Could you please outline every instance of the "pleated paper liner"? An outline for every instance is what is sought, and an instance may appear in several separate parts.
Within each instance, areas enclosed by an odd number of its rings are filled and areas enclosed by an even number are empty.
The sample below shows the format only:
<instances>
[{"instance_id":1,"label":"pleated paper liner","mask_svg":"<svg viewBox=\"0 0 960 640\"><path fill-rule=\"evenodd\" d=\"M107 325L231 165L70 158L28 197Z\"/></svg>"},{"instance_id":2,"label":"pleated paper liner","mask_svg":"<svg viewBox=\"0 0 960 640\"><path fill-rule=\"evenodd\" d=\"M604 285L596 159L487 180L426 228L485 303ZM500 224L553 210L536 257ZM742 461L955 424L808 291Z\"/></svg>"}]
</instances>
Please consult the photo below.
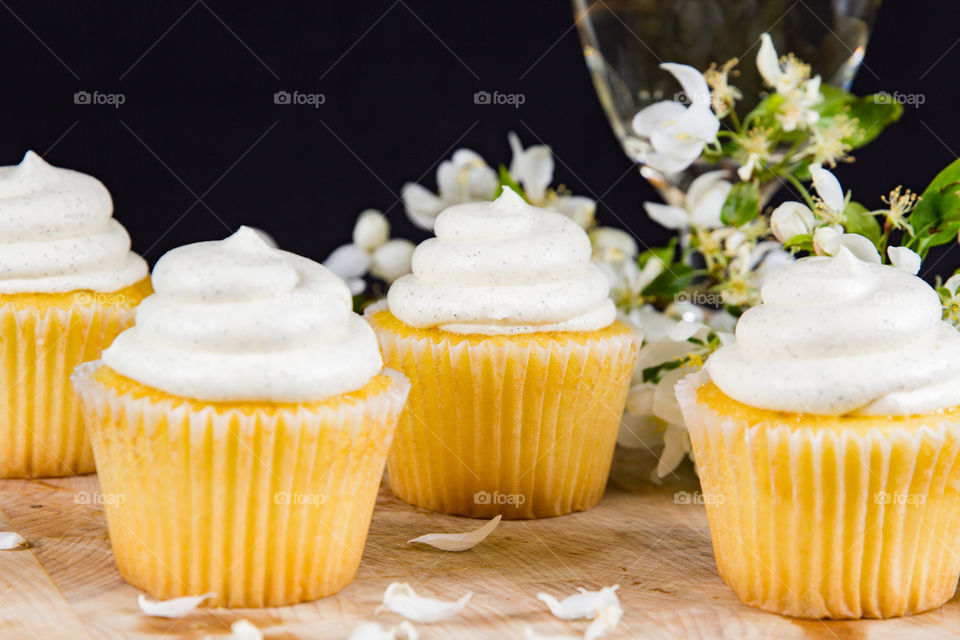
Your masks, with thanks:
<instances>
[{"instance_id":1,"label":"pleated paper liner","mask_svg":"<svg viewBox=\"0 0 960 640\"><path fill-rule=\"evenodd\" d=\"M94 472L94 460L70 378L71 373L80 363L98 358L101 352L121 332L133 323L136 304L149 293L149 281L145 281L116 293L73 292L62 294L21 294L0 296L0 443L0 477L17 478L64 476Z\"/></svg>"},{"instance_id":2,"label":"pleated paper liner","mask_svg":"<svg viewBox=\"0 0 960 640\"><path fill-rule=\"evenodd\" d=\"M476 517L533 518L555 516L587 509L597 504L603 495L637 349L626 327L619 324L609 329L581 334L563 333L504 336L465 336L434 330L421 331L404 325L380 305L369 310L367 316L378 336L386 364L403 372L411 381L411 392L388 459L389 480L394 493L406 502L438 512Z\"/></svg>"},{"instance_id":3,"label":"pleated paper liner","mask_svg":"<svg viewBox=\"0 0 960 640\"><path fill-rule=\"evenodd\" d=\"M698 389L710 380L704 371L681 380L677 388L698 465L718 569L724 580L745 603L781 614L807 618L884 618L918 613L938 607L955 595L960 569L960 426L954 413L912 419L899 423L877 416L877 428L814 428L767 421L753 423L719 413L698 396Z\"/></svg>"},{"instance_id":4,"label":"pleated paper liner","mask_svg":"<svg viewBox=\"0 0 960 640\"><path fill-rule=\"evenodd\" d=\"M361 390L316 404L207 404L171 396L121 377L95 362L81 366L74 377L92 440L113 552L123 578L158 599L214 592L210 605L237 607L279 606L316 599L339 591L353 579L361 557L387 453L410 384L402 375L386 369Z\"/></svg>"}]
</instances>

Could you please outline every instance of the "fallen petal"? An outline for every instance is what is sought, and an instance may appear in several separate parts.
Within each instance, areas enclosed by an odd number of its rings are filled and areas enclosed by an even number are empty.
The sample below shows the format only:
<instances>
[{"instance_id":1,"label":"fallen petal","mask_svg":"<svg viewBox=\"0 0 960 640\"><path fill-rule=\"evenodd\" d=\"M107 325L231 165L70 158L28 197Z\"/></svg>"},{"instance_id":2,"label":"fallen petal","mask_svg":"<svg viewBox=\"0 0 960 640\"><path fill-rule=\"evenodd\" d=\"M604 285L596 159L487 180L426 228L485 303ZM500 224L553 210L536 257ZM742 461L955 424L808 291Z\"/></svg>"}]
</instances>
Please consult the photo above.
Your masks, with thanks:
<instances>
[{"instance_id":1,"label":"fallen petal","mask_svg":"<svg viewBox=\"0 0 960 640\"><path fill-rule=\"evenodd\" d=\"M608 632L613 630L617 627L622 616L623 612L619 605L612 605L602 610L588 627L584 635L584 640L595 640L606 636Z\"/></svg>"},{"instance_id":2,"label":"fallen petal","mask_svg":"<svg viewBox=\"0 0 960 640\"><path fill-rule=\"evenodd\" d=\"M26 540L22 536L15 532L0 532L0 550L11 550L27 548L28 544Z\"/></svg>"},{"instance_id":3,"label":"fallen petal","mask_svg":"<svg viewBox=\"0 0 960 640\"><path fill-rule=\"evenodd\" d=\"M570 596L559 602L551 595L544 593L538 593L537 598L546 604L555 617L566 620L593 619L601 610L611 606L619 606L619 600L615 593L619 585L603 588L599 591L588 591L582 588L578 589L580 593Z\"/></svg>"},{"instance_id":4,"label":"fallen petal","mask_svg":"<svg viewBox=\"0 0 960 640\"><path fill-rule=\"evenodd\" d=\"M240 620L231 624L232 640L263 640L263 633L252 623L246 620Z\"/></svg>"},{"instance_id":5,"label":"fallen petal","mask_svg":"<svg viewBox=\"0 0 960 640\"><path fill-rule=\"evenodd\" d=\"M426 544L445 551L462 551L470 549L484 540L498 525L502 517L498 515L481 527L469 532L454 534L444 534L436 533L428 534L409 540L408 543L419 543Z\"/></svg>"},{"instance_id":6,"label":"fallen petal","mask_svg":"<svg viewBox=\"0 0 960 640\"><path fill-rule=\"evenodd\" d=\"M391 583L385 591L382 607L416 622L425 623L431 623L438 622L453 616L463 610L474 593L469 592L455 602L445 601L417 596L413 589L406 583Z\"/></svg>"},{"instance_id":7,"label":"fallen petal","mask_svg":"<svg viewBox=\"0 0 960 640\"><path fill-rule=\"evenodd\" d=\"M208 593L198 596L188 596L159 601L150 599L143 594L138 594L138 603L142 611L149 616L167 618L177 618L182 617L194 609L203 601L215 596L215 593Z\"/></svg>"}]
</instances>

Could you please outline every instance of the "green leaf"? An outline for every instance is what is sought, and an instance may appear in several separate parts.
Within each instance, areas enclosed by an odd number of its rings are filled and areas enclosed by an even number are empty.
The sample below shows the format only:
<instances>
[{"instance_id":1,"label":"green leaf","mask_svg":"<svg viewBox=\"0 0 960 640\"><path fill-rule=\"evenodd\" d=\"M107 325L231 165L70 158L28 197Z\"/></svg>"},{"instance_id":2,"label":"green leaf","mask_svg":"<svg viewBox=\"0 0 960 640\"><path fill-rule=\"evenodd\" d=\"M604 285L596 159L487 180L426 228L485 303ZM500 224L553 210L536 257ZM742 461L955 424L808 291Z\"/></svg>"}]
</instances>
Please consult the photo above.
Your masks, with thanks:
<instances>
[{"instance_id":1,"label":"green leaf","mask_svg":"<svg viewBox=\"0 0 960 640\"><path fill-rule=\"evenodd\" d=\"M857 99L853 94L841 88L827 84L821 84L820 91L821 101L813 108L823 116L834 115L843 111L844 106Z\"/></svg>"},{"instance_id":2,"label":"green leaf","mask_svg":"<svg viewBox=\"0 0 960 640\"><path fill-rule=\"evenodd\" d=\"M498 175L499 183L495 194L494 199L498 197L502 194L504 187L508 187L512 189L527 201L527 197L522 187L514 180L506 166L501 164L499 167Z\"/></svg>"},{"instance_id":3,"label":"green leaf","mask_svg":"<svg viewBox=\"0 0 960 640\"><path fill-rule=\"evenodd\" d=\"M352 299L354 312L362 315L366 306L375 301L366 291L359 294L354 295Z\"/></svg>"},{"instance_id":4,"label":"green leaf","mask_svg":"<svg viewBox=\"0 0 960 640\"><path fill-rule=\"evenodd\" d=\"M876 217L861 204L854 201L849 201L845 207L844 212L846 218L846 222L844 226L846 232L859 234L868 238L874 245L879 247L882 235L880 224Z\"/></svg>"},{"instance_id":5,"label":"green leaf","mask_svg":"<svg viewBox=\"0 0 960 640\"><path fill-rule=\"evenodd\" d=\"M786 241L783 245L785 249L796 249L812 253L814 251L812 238L812 234L801 234L793 237Z\"/></svg>"},{"instance_id":6,"label":"green leaf","mask_svg":"<svg viewBox=\"0 0 960 640\"><path fill-rule=\"evenodd\" d=\"M908 242L908 246L924 257L930 248L952 241L957 231L956 226L960 221L960 158L949 165L938 174L923 192L916 207L908 218L914 232L914 237Z\"/></svg>"},{"instance_id":7,"label":"green leaf","mask_svg":"<svg viewBox=\"0 0 960 640\"><path fill-rule=\"evenodd\" d=\"M642 378L643 382L658 382L664 372L678 368L686 363L688 359L687 355L675 360L668 361L642 370Z\"/></svg>"},{"instance_id":8,"label":"green leaf","mask_svg":"<svg viewBox=\"0 0 960 640\"><path fill-rule=\"evenodd\" d=\"M878 95L873 95L854 99L845 106L844 110L849 116L857 121L857 132L843 140L854 149L860 148L873 140L889 125L899 120L903 111L903 106L895 100L887 102L878 102Z\"/></svg>"},{"instance_id":9,"label":"green leaf","mask_svg":"<svg viewBox=\"0 0 960 640\"><path fill-rule=\"evenodd\" d=\"M960 233L960 220L954 220L946 222L935 230L919 239L915 251L924 259L930 248L952 242L957 240Z\"/></svg>"},{"instance_id":10,"label":"green leaf","mask_svg":"<svg viewBox=\"0 0 960 640\"><path fill-rule=\"evenodd\" d=\"M755 182L739 182L733 186L721 210L721 219L725 224L739 227L757 217L760 212L760 196L758 187Z\"/></svg>"},{"instance_id":11,"label":"green leaf","mask_svg":"<svg viewBox=\"0 0 960 640\"><path fill-rule=\"evenodd\" d=\"M672 300L676 294L690 286L698 272L693 267L680 263L668 264L662 273L644 288L640 295L647 297L652 297Z\"/></svg>"},{"instance_id":12,"label":"green leaf","mask_svg":"<svg viewBox=\"0 0 960 640\"><path fill-rule=\"evenodd\" d=\"M662 247L656 247L648 249L639 254L638 259L639 268L644 268L649 260L655 257L660 259L663 264L669 267L673 262L678 238L674 235L666 246Z\"/></svg>"},{"instance_id":13,"label":"green leaf","mask_svg":"<svg viewBox=\"0 0 960 640\"><path fill-rule=\"evenodd\" d=\"M780 94L775 93L771 93L758 103L756 107L747 114L744 121L744 128L753 127L763 127L774 128L777 124L775 116L782 105L784 100Z\"/></svg>"}]
</instances>

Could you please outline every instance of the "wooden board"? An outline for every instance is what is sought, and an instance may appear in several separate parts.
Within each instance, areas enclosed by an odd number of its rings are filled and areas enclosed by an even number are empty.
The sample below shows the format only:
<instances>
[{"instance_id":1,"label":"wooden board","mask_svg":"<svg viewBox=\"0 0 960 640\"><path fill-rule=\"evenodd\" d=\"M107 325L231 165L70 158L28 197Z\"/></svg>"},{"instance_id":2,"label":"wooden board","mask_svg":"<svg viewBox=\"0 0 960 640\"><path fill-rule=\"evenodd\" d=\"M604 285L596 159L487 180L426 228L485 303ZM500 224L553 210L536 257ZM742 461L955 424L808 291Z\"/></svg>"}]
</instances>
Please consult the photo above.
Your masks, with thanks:
<instances>
[{"instance_id":1,"label":"wooden board","mask_svg":"<svg viewBox=\"0 0 960 640\"><path fill-rule=\"evenodd\" d=\"M0 640L179 638L227 637L230 623L245 617L261 628L268 639L294 638L345 639L359 622L375 620L386 626L401 620L391 613L375 614L387 584L406 580L421 594L452 600L471 590L476 594L465 612L443 624L418 625L424 640L520 639L527 624L540 633L582 633L587 623L565 623L552 617L535 597L540 590L566 596L578 586L594 589L620 583L619 594L625 613L619 629L609 638L696 638L763 639L814 638L960 638L960 598L956 597L940 610L915 617L882 621L819 622L789 619L744 606L721 581L715 568L703 506L675 502L677 491L695 492L698 484L688 465L661 487L648 481L653 459L635 452L619 451L608 491L602 503L592 511L549 520L504 522L484 544L464 553L448 553L404 543L426 532L468 530L478 522L416 510L393 497L385 486L381 491L357 580L341 593L320 601L289 607L259 610L200 609L177 621L143 616L136 603L138 591L120 579L110 551L102 507L90 500L97 490L96 476L36 481L0 480L0 530L15 530L32 542L29 550L0 552Z\"/></svg>"}]
</instances>

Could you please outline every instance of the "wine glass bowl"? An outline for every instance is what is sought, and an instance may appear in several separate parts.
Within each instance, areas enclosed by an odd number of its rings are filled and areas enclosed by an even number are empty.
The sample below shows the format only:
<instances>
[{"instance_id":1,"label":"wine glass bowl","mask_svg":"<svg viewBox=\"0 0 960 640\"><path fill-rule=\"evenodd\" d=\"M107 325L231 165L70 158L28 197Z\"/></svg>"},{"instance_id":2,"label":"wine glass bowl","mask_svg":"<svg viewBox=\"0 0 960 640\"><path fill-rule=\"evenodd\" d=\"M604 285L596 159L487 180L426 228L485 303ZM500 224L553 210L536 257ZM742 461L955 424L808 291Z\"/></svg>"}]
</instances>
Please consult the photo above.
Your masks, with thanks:
<instances>
[{"instance_id":1,"label":"wine glass bowl","mask_svg":"<svg viewBox=\"0 0 960 640\"><path fill-rule=\"evenodd\" d=\"M633 132L632 118L645 107L662 100L679 100L681 91L673 76L658 67L663 61L686 64L704 72L713 63L720 65L732 58L739 58L738 74L730 80L745 96L736 108L741 117L755 105L766 91L754 62L762 33L770 34L779 52L791 52L810 65L812 74L819 74L825 83L848 89L863 60L869 35L880 4L878 0L710 0L573 0L575 17L585 57L599 100L626 155L641 164L648 144ZM644 165L640 172L658 189L668 203L675 205L693 178L707 170L726 169L732 173L737 167L734 162L722 167L699 162L679 174L666 174Z\"/></svg>"}]
</instances>

